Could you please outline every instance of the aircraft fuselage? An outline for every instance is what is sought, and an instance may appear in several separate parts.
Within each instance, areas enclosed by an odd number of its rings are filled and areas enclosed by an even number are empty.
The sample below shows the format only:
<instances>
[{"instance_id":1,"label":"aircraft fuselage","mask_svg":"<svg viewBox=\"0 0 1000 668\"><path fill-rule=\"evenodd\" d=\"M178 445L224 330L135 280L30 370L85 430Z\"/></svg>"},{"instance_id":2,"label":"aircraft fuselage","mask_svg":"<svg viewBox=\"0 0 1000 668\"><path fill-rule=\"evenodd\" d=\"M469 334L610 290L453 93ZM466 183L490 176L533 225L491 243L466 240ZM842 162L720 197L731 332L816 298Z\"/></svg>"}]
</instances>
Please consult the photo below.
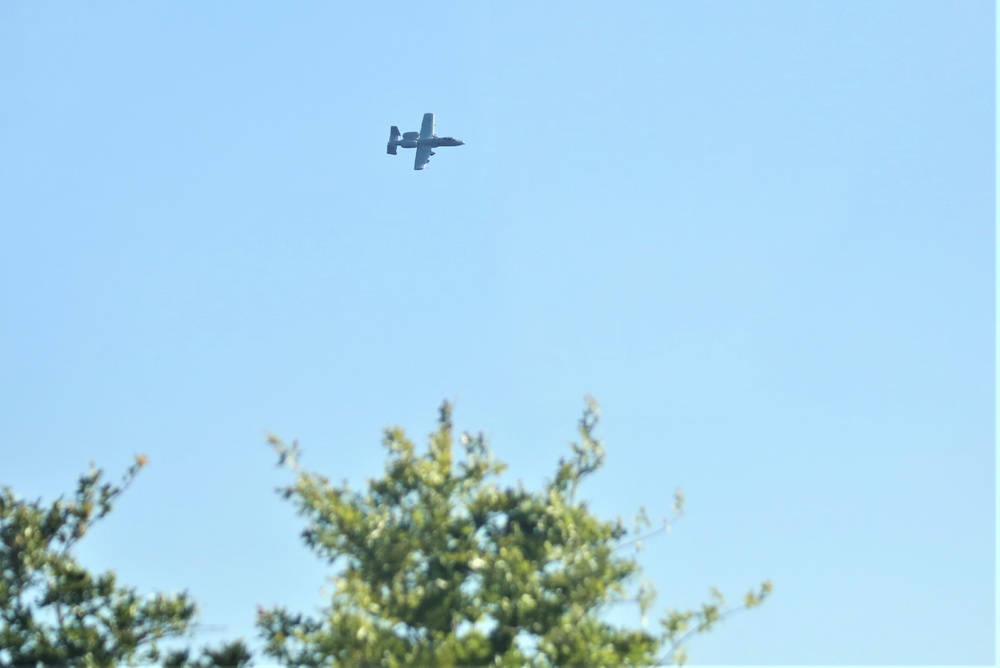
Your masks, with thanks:
<instances>
[{"instance_id":1,"label":"aircraft fuselage","mask_svg":"<svg viewBox=\"0 0 1000 668\"><path fill-rule=\"evenodd\" d=\"M441 137L433 136L428 138L410 137L406 135L420 135L416 132L406 132L401 139L397 141L396 145L403 148L416 148L422 146L427 146L434 148L444 146L459 146L464 144L464 142L452 137Z\"/></svg>"}]
</instances>

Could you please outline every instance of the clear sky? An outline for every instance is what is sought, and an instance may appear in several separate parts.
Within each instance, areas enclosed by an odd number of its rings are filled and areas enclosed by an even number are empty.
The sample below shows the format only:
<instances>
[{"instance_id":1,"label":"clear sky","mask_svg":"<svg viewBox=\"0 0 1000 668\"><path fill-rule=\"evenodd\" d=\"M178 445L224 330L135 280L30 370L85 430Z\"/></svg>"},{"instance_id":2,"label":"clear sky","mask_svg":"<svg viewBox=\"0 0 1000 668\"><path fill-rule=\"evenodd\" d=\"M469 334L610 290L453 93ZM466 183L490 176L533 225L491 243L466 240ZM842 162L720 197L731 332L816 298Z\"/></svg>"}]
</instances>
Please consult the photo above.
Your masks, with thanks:
<instances>
[{"instance_id":1,"label":"clear sky","mask_svg":"<svg viewBox=\"0 0 1000 668\"><path fill-rule=\"evenodd\" d=\"M0 480L28 498L68 492L91 459L115 477L141 452L151 461L114 513L81 544L81 559L147 591L189 589L201 604L204 642L252 634L256 605L283 604L309 613L322 604L325 569L297 539L302 523L272 489L290 480L264 443L268 431L302 443L305 465L358 486L382 467L381 429L398 423L419 440L433 429L439 402L454 399L458 428L485 432L513 478L534 486L552 474L590 392L601 404L608 465L584 488L599 514L629 516L643 504L654 518L666 515L676 486L687 492L687 513L671 534L650 540L641 558L664 607L698 604L714 584L734 598L769 577L776 587L772 600L692 643L694 664L993 664L995 639L994 254L995 9L986 0L761 0L750 2L263 3L0 3ZM389 125L415 131L427 111L436 112L438 133L462 138L466 146L440 149L425 172L412 171L413 150L385 155Z\"/></svg>"}]
</instances>

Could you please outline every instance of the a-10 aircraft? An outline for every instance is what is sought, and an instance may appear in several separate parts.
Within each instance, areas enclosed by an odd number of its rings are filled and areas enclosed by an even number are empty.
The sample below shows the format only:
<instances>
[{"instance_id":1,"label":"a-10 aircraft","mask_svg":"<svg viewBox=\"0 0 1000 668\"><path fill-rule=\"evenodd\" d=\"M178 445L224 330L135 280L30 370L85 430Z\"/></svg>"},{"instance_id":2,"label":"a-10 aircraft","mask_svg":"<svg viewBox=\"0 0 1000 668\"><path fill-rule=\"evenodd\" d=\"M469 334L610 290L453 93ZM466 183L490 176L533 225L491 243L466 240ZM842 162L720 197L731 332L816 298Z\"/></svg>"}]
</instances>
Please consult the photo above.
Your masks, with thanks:
<instances>
[{"instance_id":1,"label":"a-10 aircraft","mask_svg":"<svg viewBox=\"0 0 1000 668\"><path fill-rule=\"evenodd\" d=\"M445 146L457 146L464 145L463 141L450 137L438 137L434 134L435 122L434 113L424 113L420 132L406 132L401 135L397 126L391 126L390 136L387 146L387 154L397 155L397 147L417 148L414 164L414 170L423 170L429 161L431 156L435 155L434 148Z\"/></svg>"}]
</instances>

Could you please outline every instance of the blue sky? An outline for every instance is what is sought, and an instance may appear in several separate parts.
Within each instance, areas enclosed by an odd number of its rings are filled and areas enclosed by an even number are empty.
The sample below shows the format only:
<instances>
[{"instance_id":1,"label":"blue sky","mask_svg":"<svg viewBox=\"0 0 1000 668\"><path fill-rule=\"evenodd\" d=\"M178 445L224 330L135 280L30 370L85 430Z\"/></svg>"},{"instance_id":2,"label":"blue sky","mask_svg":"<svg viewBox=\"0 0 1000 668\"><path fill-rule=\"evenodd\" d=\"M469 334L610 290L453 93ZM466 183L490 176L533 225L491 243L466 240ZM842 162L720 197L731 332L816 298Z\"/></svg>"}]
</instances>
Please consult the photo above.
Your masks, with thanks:
<instances>
[{"instance_id":1,"label":"blue sky","mask_svg":"<svg viewBox=\"0 0 1000 668\"><path fill-rule=\"evenodd\" d=\"M81 559L147 591L189 589L202 605L203 642L252 635L257 604L315 610L327 572L298 541L301 524L272 488L289 480L265 445L266 432L301 441L306 466L357 484L382 470L381 429L398 423L419 439L432 430L439 402L453 399L459 428L485 432L513 478L535 486L555 470L590 392L602 405L608 463L585 490L601 515L667 514L677 485L687 494L687 513L671 533L649 541L641 559L664 607L698 604L713 584L735 598L767 577L776 585L770 602L692 643L693 664L992 664L995 655L994 234L995 9L990 1L772 1L745 2L436 3L429 10L402 3L3 3L0 17L0 480L28 498L68 492L91 459L115 477L141 451L152 461L110 517L81 544ZM426 111L436 112L438 133L462 138L466 146L440 150L424 173L412 171L412 151L384 154L389 125L413 131Z\"/></svg>"}]
</instances>

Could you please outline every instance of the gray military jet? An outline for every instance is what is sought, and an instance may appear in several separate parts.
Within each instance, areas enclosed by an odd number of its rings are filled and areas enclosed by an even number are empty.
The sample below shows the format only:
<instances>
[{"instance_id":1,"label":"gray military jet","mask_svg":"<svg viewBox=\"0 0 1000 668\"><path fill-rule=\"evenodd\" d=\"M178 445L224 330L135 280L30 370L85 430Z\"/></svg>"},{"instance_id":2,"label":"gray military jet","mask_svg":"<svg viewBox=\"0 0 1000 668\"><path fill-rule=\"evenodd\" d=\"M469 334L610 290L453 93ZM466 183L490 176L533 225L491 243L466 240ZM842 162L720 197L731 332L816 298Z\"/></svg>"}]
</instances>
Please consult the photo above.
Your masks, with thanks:
<instances>
[{"instance_id":1,"label":"gray military jet","mask_svg":"<svg viewBox=\"0 0 1000 668\"><path fill-rule=\"evenodd\" d=\"M459 146L464 145L463 141L450 137L439 137L434 134L435 122L433 113L424 113L420 132L406 132L401 135L397 126L391 126L390 136L387 146L387 154L397 155L397 147L417 148L414 164L414 170L423 170L429 161L431 156L435 155L434 148L445 146Z\"/></svg>"}]
</instances>

